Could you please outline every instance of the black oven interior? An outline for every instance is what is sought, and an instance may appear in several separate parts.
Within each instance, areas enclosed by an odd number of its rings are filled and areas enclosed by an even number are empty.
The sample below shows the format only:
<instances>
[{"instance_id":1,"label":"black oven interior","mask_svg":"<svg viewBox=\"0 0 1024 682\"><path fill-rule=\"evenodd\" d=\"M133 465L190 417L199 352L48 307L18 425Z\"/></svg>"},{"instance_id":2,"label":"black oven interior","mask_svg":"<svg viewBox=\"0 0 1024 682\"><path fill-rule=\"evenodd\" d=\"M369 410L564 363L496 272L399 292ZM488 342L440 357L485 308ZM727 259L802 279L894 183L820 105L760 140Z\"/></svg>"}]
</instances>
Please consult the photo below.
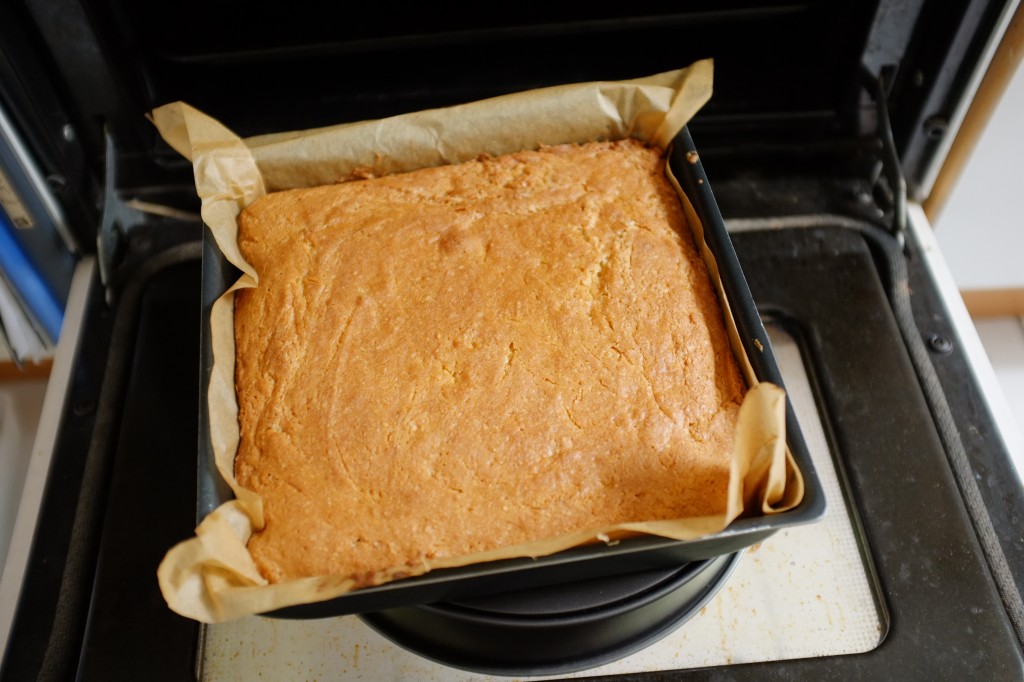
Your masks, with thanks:
<instances>
[{"instance_id":1,"label":"black oven interior","mask_svg":"<svg viewBox=\"0 0 1024 682\"><path fill-rule=\"evenodd\" d=\"M4 97L47 170L64 176L61 199L86 214L73 223L83 244L91 241L104 154L104 134L113 137L120 160L181 172L182 161L160 142L143 114L159 104L181 99L221 120L242 136L378 117L560 83L631 78L672 69L711 55L716 63L715 95L691 127L704 153L721 170L730 152L770 158L800 150L806 176L813 177L811 153L849 158L878 128L868 82L887 72L890 122L912 191L940 146L942 133L1003 10L1003 3L970 2L954 8L936 2L821 2L775 3L738 0L707 6L688 2L599 9L589 3L527 4L507 13L481 8L449 13L426 6L395 11L378 5L300 1L283 10L276 3L194 2L148 6L117 0L22 1L4 8ZM136 166L125 186L157 184ZM65 139L66 124L72 125L74 143Z\"/></svg>"},{"instance_id":2,"label":"black oven interior","mask_svg":"<svg viewBox=\"0 0 1024 682\"><path fill-rule=\"evenodd\" d=\"M886 638L869 654L747 665L728 670L734 678L945 678L970 672L991 679L1018 678L1024 666L1019 627L1006 583L1024 583L1024 547L1018 539L1024 499L913 234L902 248L890 232L901 211L882 140L890 131L911 201L927 194L927 175L976 66L1010 2L940 2L664 3L602 10L583 3L461 10L455 18L430 5L407 8L300 1L291 3L187 2L156 7L114 0L24 0L0 5L0 98L51 181L82 254L98 253L104 276L93 279L47 488L16 615L0 669L3 679L191 679L196 673L200 627L167 611L155 583L155 567L168 547L191 533L195 514L202 236L189 166L160 141L143 114L158 104L183 99L246 135L366 119L564 82L635 77L678 67L707 56L716 58L716 95L689 126L727 222L758 228L735 233L734 243L761 314L774 319L798 340L808 367L886 617ZM954 339L952 352L921 355L919 345L932 334ZM960 452L977 484L967 487L951 449ZM722 670L677 672L684 679L714 679ZM888 104L887 121L875 102L880 82ZM138 210L139 201L166 207L159 215Z\"/></svg>"}]
</instances>

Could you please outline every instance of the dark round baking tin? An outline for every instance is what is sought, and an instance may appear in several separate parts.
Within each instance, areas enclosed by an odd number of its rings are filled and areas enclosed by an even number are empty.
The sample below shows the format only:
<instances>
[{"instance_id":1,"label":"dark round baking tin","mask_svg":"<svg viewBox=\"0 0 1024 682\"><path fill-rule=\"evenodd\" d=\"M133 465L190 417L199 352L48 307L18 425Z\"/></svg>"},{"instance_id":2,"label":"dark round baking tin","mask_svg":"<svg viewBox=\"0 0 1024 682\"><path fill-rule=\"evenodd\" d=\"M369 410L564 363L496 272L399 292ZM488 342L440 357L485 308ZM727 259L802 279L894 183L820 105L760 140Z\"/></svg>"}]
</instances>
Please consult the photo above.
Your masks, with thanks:
<instances>
[{"instance_id":1,"label":"dark round baking tin","mask_svg":"<svg viewBox=\"0 0 1024 682\"><path fill-rule=\"evenodd\" d=\"M472 672L501 675L537 675L560 674L591 668L626 656L664 637L698 611L718 590L734 568L740 552L672 568L651 570L443 603L391 609L359 616L373 629L400 646L433 661Z\"/></svg>"}]
</instances>

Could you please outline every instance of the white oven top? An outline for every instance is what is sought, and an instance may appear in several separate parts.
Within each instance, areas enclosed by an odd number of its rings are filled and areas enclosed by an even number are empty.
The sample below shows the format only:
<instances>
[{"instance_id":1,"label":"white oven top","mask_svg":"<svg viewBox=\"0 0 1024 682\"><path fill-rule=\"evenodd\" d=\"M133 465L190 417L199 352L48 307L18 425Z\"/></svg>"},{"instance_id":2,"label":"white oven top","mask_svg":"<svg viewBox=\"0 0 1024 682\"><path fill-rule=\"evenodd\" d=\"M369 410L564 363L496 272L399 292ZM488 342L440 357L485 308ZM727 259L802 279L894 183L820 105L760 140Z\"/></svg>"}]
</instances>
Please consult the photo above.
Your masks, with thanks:
<instances>
[{"instance_id":1,"label":"white oven top","mask_svg":"<svg viewBox=\"0 0 1024 682\"><path fill-rule=\"evenodd\" d=\"M978 382L1018 476L1018 483L1024 485L1024 436L1000 386L994 370L944 257L931 226L920 204L910 203L908 207L908 228L912 229L923 251L925 262L936 284L964 350L968 363Z\"/></svg>"},{"instance_id":2,"label":"white oven top","mask_svg":"<svg viewBox=\"0 0 1024 682\"><path fill-rule=\"evenodd\" d=\"M5 542L6 555L0 551L0 652L5 648L12 624L36 524L39 514L61 417L72 373L75 353L81 334L81 322L84 315L89 286L95 267L95 258L82 258L76 268L70 290L60 337L42 403L34 441L29 437L25 440L32 444L28 461L5 464L0 473L12 475L12 480L6 480L0 494L6 494L6 486L20 486L15 516L4 520L1 539Z\"/></svg>"}]
</instances>

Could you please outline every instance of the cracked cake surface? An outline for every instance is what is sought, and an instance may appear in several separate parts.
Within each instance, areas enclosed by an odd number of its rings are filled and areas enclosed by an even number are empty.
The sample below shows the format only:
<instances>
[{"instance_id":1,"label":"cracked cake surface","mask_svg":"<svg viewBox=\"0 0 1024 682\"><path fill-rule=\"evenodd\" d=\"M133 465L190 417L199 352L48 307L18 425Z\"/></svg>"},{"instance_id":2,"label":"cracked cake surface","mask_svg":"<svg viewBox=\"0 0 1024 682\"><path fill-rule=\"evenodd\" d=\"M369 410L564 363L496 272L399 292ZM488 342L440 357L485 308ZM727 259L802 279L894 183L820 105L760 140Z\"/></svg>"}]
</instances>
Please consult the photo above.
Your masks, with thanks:
<instances>
[{"instance_id":1,"label":"cracked cake surface","mask_svg":"<svg viewBox=\"0 0 1024 682\"><path fill-rule=\"evenodd\" d=\"M558 146L406 173L267 195L242 212L238 246L260 276L257 288L240 290L235 299L236 379L241 440L235 462L236 479L262 497L266 524L248 542L261 573L272 582L307 576L345 575L367 585L376 572L623 523L708 515L724 512L735 423L744 389L706 267L694 247L678 195L665 176L663 153L633 140Z\"/></svg>"}]
</instances>

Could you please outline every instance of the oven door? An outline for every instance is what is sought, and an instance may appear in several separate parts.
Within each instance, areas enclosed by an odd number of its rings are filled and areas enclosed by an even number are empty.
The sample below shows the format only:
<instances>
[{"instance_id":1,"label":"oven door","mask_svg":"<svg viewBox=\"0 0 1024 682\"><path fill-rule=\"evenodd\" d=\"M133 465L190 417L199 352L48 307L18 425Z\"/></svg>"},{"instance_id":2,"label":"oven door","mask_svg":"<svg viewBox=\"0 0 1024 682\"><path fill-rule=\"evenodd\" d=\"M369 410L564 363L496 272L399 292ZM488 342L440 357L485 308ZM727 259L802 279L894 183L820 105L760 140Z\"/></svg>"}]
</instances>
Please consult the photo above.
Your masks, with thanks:
<instances>
[{"instance_id":1,"label":"oven door","mask_svg":"<svg viewBox=\"0 0 1024 682\"><path fill-rule=\"evenodd\" d=\"M3 678L47 677L204 679L294 673L341 680L357 674L454 676L457 665L480 673L556 674L582 668L589 674L628 674L688 669L697 680L736 659L754 663L729 672L740 679L770 675L932 676L955 670L984 670L993 680L1021 670L1022 660L1009 616L930 410L896 315L886 304L890 282L867 235L851 222L818 215L818 222L779 218L771 225L734 218L734 241L759 307L769 320L789 388L826 485L831 510L825 522L772 537L741 558L723 591L677 629L650 639L640 651L608 662L608 651L582 659L566 636L559 657L522 668L522 646L533 634L510 634L511 649L492 651L484 661L436 642L414 653L386 641L355 616L311 621L281 621L259 617L203 628L168 611L153 576L166 548L192 533L196 503L195 447L199 436L199 354L179 351L199 347L200 241L188 239L153 256L128 284L111 316L94 261L83 261L72 289L68 334L57 356L46 413L56 437L48 460L34 461L22 503L39 505L33 543L30 523L20 530L25 558L20 598L4 657ZM970 378L969 334L946 318L940 331L956 341L941 370L959 385ZM995 538L1012 542L1012 508L989 504ZM933 305L941 305L940 287L927 270L906 272ZM1010 483L1014 472L972 447L972 462ZM758 586L779 570L791 576L788 587L768 596ZM409 642L371 618L367 621L407 646ZM991 423L974 421L986 439L994 436ZM930 255L919 264L941 269L941 261ZM910 240L916 249L924 232L915 228ZM945 394L978 400L959 389ZM935 310L915 312L935 321Z\"/></svg>"}]
</instances>

